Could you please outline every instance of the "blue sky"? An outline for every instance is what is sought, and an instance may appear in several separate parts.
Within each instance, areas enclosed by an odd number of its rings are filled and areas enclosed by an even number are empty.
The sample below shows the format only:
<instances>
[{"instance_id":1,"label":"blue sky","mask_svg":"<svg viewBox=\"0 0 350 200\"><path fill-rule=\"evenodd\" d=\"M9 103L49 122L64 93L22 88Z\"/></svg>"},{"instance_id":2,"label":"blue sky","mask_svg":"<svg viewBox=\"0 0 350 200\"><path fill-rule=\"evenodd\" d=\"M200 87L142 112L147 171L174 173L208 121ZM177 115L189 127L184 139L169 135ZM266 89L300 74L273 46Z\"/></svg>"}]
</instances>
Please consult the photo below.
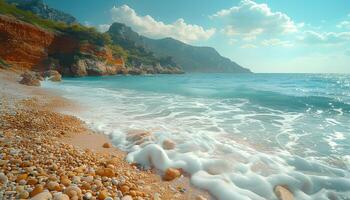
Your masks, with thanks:
<instances>
[{"instance_id":1,"label":"blue sky","mask_svg":"<svg viewBox=\"0 0 350 200\"><path fill-rule=\"evenodd\" d=\"M81 23L99 28L102 31L107 29L109 25L115 21L125 23L139 33L152 38L172 37L187 43L200 46L211 46L217 49L219 53L256 72L269 72L350 73L350 0L344 0L214 0L179 0L175 1L165 0L102 0L44 0L49 5L74 15Z\"/></svg>"}]
</instances>

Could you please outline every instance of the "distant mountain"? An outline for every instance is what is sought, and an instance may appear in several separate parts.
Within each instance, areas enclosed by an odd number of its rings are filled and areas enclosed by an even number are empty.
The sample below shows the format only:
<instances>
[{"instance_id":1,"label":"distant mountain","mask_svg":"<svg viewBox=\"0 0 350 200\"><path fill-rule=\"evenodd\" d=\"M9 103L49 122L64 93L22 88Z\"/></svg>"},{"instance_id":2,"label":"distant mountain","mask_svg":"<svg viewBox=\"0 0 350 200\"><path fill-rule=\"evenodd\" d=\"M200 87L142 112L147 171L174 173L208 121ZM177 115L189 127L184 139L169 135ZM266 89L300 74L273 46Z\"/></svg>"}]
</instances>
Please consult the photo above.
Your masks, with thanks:
<instances>
[{"instance_id":1,"label":"distant mountain","mask_svg":"<svg viewBox=\"0 0 350 200\"><path fill-rule=\"evenodd\" d=\"M16 5L16 7L22 10L30 11L35 14L41 17L42 18L51 20L56 21L63 22L68 24L77 23L77 22L76 18L71 15L47 6L43 1L44 0L6 0L7 3Z\"/></svg>"},{"instance_id":2,"label":"distant mountain","mask_svg":"<svg viewBox=\"0 0 350 200\"><path fill-rule=\"evenodd\" d=\"M170 57L177 64L182 67L185 72L207 72L238 73L252 73L249 69L244 68L231 60L220 55L214 48L208 47L200 47L189 45L177 40L171 38L157 39L150 39L135 32L129 27L121 23L113 23L108 32L111 36L114 43L121 45L123 48L127 49L130 45L134 44L154 53L155 56L160 57Z\"/></svg>"}]
</instances>

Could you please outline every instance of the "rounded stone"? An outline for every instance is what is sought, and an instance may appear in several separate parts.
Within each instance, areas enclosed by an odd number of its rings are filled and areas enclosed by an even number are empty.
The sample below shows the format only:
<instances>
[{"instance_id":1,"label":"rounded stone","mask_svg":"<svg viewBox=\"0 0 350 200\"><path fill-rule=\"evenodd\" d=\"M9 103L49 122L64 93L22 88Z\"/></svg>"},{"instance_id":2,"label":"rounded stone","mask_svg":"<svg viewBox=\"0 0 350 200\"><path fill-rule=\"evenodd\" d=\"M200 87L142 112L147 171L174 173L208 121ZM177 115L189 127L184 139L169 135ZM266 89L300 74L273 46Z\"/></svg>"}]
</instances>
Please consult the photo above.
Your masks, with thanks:
<instances>
[{"instance_id":1,"label":"rounded stone","mask_svg":"<svg viewBox=\"0 0 350 200\"><path fill-rule=\"evenodd\" d=\"M181 177L181 173L178 169L172 168L168 168L165 172L163 179L167 181L171 181L179 177L180 175Z\"/></svg>"},{"instance_id":2,"label":"rounded stone","mask_svg":"<svg viewBox=\"0 0 350 200\"><path fill-rule=\"evenodd\" d=\"M29 196L29 192L24 190L19 193L19 198L22 199L27 199Z\"/></svg>"}]
</instances>

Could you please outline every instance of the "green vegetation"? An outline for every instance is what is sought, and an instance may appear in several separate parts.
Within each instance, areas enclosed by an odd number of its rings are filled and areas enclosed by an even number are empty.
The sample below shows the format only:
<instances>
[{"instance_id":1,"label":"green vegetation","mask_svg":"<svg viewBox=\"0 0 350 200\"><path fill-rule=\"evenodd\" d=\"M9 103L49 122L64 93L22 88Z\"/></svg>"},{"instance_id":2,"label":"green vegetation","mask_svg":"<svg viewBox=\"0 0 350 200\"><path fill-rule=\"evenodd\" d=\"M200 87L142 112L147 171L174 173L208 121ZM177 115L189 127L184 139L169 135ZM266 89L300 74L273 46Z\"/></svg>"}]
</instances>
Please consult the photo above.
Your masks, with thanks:
<instances>
[{"instance_id":1,"label":"green vegetation","mask_svg":"<svg viewBox=\"0 0 350 200\"><path fill-rule=\"evenodd\" d=\"M118 57L118 56L122 57L125 61L128 60L128 52L125 50L120 46L115 44L115 45L110 44L109 47L112 51L112 53L114 57Z\"/></svg>"},{"instance_id":2,"label":"green vegetation","mask_svg":"<svg viewBox=\"0 0 350 200\"><path fill-rule=\"evenodd\" d=\"M12 16L25 22L32 24L50 31L58 31L69 34L76 38L80 40L85 40L93 44L101 46L111 43L110 37L106 34L99 33L95 28L91 27L87 27L77 24L68 25L62 22L58 22L50 20L43 19L36 15L31 12L22 10L13 5L8 4L4 0L0 0L0 13L5 15Z\"/></svg>"},{"instance_id":3,"label":"green vegetation","mask_svg":"<svg viewBox=\"0 0 350 200\"><path fill-rule=\"evenodd\" d=\"M0 58L0 68L5 69L10 67L12 66Z\"/></svg>"}]
</instances>

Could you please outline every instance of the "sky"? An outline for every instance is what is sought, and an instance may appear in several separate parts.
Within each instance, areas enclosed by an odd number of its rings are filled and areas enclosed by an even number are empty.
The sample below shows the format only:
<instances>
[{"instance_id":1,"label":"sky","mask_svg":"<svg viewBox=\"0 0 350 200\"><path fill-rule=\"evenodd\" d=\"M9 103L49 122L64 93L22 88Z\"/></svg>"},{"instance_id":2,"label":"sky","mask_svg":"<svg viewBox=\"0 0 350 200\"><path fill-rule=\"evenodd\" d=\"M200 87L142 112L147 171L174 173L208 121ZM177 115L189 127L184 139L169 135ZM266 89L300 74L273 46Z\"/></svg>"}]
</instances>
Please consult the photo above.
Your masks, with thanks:
<instances>
[{"instance_id":1,"label":"sky","mask_svg":"<svg viewBox=\"0 0 350 200\"><path fill-rule=\"evenodd\" d=\"M350 0L344 0L146 0L44 0L48 5L71 14L77 18L80 23L90 26L94 26L101 31L106 31L112 22L120 22L124 23L140 34L155 39L167 37L171 37L195 46L210 46L215 48L220 54L257 73L350 73Z\"/></svg>"}]
</instances>

